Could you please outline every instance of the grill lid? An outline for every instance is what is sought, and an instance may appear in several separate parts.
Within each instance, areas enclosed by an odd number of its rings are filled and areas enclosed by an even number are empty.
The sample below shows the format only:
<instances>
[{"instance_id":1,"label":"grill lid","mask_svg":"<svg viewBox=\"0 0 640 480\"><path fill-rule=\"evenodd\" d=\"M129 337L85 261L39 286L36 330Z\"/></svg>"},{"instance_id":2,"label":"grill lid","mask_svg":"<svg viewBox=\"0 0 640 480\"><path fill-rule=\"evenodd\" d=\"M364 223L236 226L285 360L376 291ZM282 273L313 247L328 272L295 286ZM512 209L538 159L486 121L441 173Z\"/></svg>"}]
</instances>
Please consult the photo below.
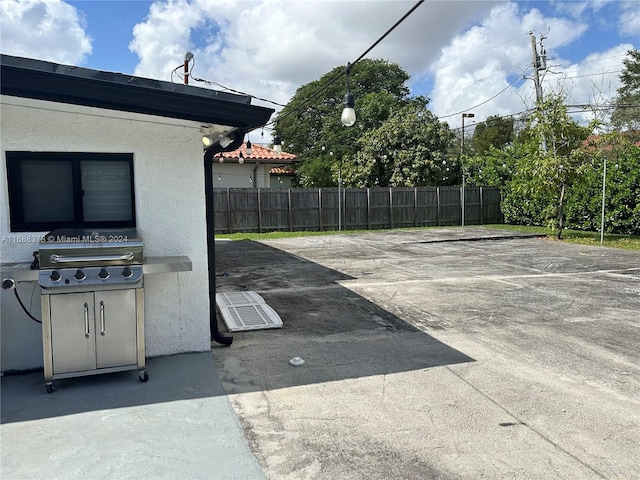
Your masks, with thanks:
<instances>
[{"instance_id":1,"label":"grill lid","mask_svg":"<svg viewBox=\"0 0 640 480\"><path fill-rule=\"evenodd\" d=\"M39 244L39 260L41 269L98 266L139 265L143 264L143 241L138 229L129 229L103 229L99 230L81 229L60 229L49 232Z\"/></svg>"}]
</instances>

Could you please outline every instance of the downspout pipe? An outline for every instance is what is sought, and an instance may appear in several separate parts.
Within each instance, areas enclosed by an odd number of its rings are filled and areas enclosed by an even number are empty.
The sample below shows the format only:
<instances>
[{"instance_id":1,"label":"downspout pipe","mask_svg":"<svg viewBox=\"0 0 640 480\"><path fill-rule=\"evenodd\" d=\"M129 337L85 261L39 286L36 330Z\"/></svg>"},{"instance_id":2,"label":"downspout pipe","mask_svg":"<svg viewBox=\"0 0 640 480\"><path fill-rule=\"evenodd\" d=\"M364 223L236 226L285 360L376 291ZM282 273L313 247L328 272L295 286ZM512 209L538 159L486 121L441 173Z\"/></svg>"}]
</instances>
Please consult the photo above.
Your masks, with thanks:
<instances>
[{"instance_id":1,"label":"downspout pipe","mask_svg":"<svg viewBox=\"0 0 640 480\"><path fill-rule=\"evenodd\" d=\"M208 269L209 291L210 323L210 327L211 339L222 345L229 346L233 343L233 337L222 334L219 330L217 317L216 302L215 245L214 202L213 171L213 158L219 152L235 150L241 146L245 135L245 131L236 131L232 142L225 149L216 143L207 148L204 153L205 200Z\"/></svg>"},{"instance_id":2,"label":"downspout pipe","mask_svg":"<svg viewBox=\"0 0 640 480\"><path fill-rule=\"evenodd\" d=\"M253 188L257 188L257 175L256 175L258 167L259 167L260 163L258 162L257 161L253 169L252 182L253 180Z\"/></svg>"}]
</instances>

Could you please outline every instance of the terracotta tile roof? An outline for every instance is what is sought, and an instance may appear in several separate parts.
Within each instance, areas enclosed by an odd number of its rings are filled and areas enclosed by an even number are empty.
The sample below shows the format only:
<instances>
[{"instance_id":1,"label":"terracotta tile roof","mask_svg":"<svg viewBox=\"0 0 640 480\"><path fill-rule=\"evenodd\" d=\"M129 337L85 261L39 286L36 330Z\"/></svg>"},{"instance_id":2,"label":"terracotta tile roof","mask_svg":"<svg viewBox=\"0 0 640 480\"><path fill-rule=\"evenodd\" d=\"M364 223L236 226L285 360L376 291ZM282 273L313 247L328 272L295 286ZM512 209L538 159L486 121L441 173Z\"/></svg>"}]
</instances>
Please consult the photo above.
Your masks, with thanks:
<instances>
[{"instance_id":1,"label":"terracotta tile roof","mask_svg":"<svg viewBox=\"0 0 640 480\"><path fill-rule=\"evenodd\" d=\"M602 135L591 134L583 142L583 146L589 147L590 145L593 149L593 145L602 138ZM611 150L613 146L609 145L605 145L604 151L605 150ZM635 141L634 145L640 148L640 141ZM633 133L636 135L639 133L637 131ZM627 132L627 135L629 135L629 132Z\"/></svg>"},{"instance_id":2,"label":"terracotta tile roof","mask_svg":"<svg viewBox=\"0 0 640 480\"><path fill-rule=\"evenodd\" d=\"M247 155L246 148L246 143L243 143L239 149L229 152L223 152L222 154L223 158L233 161L237 161L241 152L245 160L245 162L252 163L256 162L282 164L288 164L297 162L297 156L289 153L283 152L279 154L272 149L259 144L252 143L252 151L251 155Z\"/></svg>"},{"instance_id":3,"label":"terracotta tile roof","mask_svg":"<svg viewBox=\"0 0 640 480\"><path fill-rule=\"evenodd\" d=\"M292 165L288 167L275 167L270 169L269 172L272 175L295 175L295 169Z\"/></svg>"}]
</instances>

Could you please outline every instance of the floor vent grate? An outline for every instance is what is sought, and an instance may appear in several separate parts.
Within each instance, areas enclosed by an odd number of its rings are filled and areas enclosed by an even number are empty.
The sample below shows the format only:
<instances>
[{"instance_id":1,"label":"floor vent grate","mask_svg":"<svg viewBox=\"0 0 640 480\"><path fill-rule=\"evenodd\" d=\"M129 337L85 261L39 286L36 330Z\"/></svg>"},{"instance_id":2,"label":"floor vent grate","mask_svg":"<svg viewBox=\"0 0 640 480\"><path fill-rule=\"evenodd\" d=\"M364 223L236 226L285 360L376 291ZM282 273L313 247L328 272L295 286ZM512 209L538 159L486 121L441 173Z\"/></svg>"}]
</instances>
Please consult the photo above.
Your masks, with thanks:
<instances>
[{"instance_id":1,"label":"floor vent grate","mask_svg":"<svg viewBox=\"0 0 640 480\"><path fill-rule=\"evenodd\" d=\"M239 331L282 327L282 321L278 314L264 300L260 295L253 291L245 291L241 292L216 293L216 303L218 308L227 327L230 332Z\"/></svg>"}]
</instances>

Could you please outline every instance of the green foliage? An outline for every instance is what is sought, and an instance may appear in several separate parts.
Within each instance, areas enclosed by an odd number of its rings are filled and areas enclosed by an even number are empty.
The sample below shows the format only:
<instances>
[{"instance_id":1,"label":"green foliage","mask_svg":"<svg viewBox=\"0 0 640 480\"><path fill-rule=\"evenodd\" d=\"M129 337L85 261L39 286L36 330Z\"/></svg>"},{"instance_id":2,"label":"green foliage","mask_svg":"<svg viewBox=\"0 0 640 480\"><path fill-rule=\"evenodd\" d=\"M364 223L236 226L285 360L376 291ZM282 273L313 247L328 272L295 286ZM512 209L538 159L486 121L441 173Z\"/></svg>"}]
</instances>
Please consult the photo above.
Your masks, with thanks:
<instances>
[{"instance_id":1,"label":"green foliage","mask_svg":"<svg viewBox=\"0 0 640 480\"><path fill-rule=\"evenodd\" d=\"M285 150L297 155L300 162L298 184L302 186L314 186L318 187L335 185L335 179L332 175L332 165L344 158L354 156L360 148L358 139L366 132L379 127L389 116L392 109L415 101L407 99L410 90L404 85L410 76L396 64L388 61L364 59L352 67L350 74L350 90L354 94L358 119L353 127L345 128L340 121L343 98L346 92L344 66L338 66L318 79L299 88L291 100L280 113L275 132L284 142ZM328 86L325 85L337 76L338 80ZM333 157L327 154L333 151Z\"/></svg>"},{"instance_id":2,"label":"green foliage","mask_svg":"<svg viewBox=\"0 0 640 480\"><path fill-rule=\"evenodd\" d=\"M514 119L510 117L503 117L496 115L487 118L484 122L480 122L476 127L473 136L473 144L475 151L478 155L486 155L492 148L496 149L500 149L511 143L514 138Z\"/></svg>"},{"instance_id":3,"label":"green foliage","mask_svg":"<svg viewBox=\"0 0 640 480\"><path fill-rule=\"evenodd\" d=\"M633 132L640 130L640 50L634 49L628 51L628 57L623 62L624 67L620 77L622 85L618 90L618 96L616 100L615 109L612 115L612 123L616 128ZM636 140L640 139L636 136Z\"/></svg>"},{"instance_id":4,"label":"green foliage","mask_svg":"<svg viewBox=\"0 0 640 480\"><path fill-rule=\"evenodd\" d=\"M601 223L602 195L602 184L604 173L604 161L607 161L605 196L605 232L640 234L640 149L632 144L629 140L620 134L615 133L595 138L584 147L579 154L585 158L584 167L584 174L568 199L567 216L568 224L575 228L587 230L599 230Z\"/></svg>"},{"instance_id":5,"label":"green foliage","mask_svg":"<svg viewBox=\"0 0 640 480\"><path fill-rule=\"evenodd\" d=\"M447 161L447 150L454 136L446 123L441 123L426 107L426 100L414 99L403 106L393 109L389 119L376 129L364 133L358 142L362 148L356 155L349 157L343 168L344 185L356 187L393 186L419 186L448 184L456 178L450 170L450 166Z\"/></svg>"}]
</instances>

